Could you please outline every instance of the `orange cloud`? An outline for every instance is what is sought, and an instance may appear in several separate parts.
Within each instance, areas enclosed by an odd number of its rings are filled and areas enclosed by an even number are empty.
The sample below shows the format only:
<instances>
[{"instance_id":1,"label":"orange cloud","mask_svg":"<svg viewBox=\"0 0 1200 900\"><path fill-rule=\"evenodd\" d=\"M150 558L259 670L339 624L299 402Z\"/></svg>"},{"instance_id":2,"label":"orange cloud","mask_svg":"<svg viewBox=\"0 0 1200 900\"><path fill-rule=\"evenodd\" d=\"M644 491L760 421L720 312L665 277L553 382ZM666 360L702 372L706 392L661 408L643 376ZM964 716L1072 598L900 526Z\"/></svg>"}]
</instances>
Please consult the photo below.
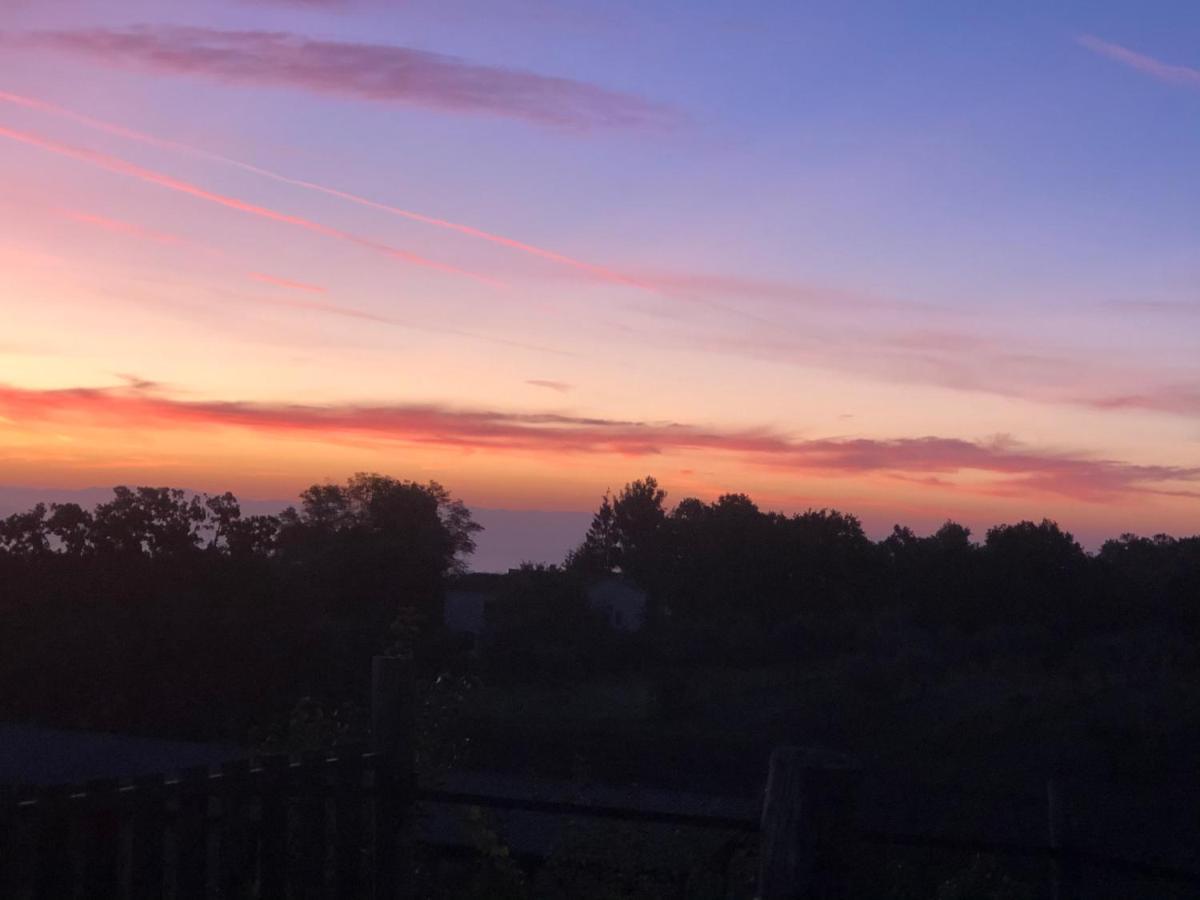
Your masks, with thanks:
<instances>
[{"instance_id":1,"label":"orange cloud","mask_svg":"<svg viewBox=\"0 0 1200 900\"><path fill-rule=\"evenodd\" d=\"M119 429L244 429L264 436L301 437L330 442L353 440L500 453L533 453L644 456L679 453L730 454L753 465L810 476L907 478L989 495L1052 495L1100 503L1126 494L1200 498L1200 466L1146 465L1029 448L1008 439L980 442L933 436L893 439L792 439L765 429L733 431L704 428L686 424L627 421L566 415L457 410L430 404L359 405L311 405L179 400L134 389L88 388L43 391L0 386L0 415L19 423L47 422Z\"/></svg>"},{"instance_id":2,"label":"orange cloud","mask_svg":"<svg viewBox=\"0 0 1200 900\"><path fill-rule=\"evenodd\" d=\"M569 392L573 386L567 383L559 381L543 379L528 379L525 383L529 385L546 389L561 393Z\"/></svg>"},{"instance_id":3,"label":"orange cloud","mask_svg":"<svg viewBox=\"0 0 1200 900\"><path fill-rule=\"evenodd\" d=\"M493 286L503 286L497 280L416 255L373 240L346 232L303 218L209 191L192 184L99 152L68 146L37 135L0 127L0 136L123 175L151 183L247 214L299 227L312 232L362 246L407 263L469 278Z\"/></svg>"}]
</instances>

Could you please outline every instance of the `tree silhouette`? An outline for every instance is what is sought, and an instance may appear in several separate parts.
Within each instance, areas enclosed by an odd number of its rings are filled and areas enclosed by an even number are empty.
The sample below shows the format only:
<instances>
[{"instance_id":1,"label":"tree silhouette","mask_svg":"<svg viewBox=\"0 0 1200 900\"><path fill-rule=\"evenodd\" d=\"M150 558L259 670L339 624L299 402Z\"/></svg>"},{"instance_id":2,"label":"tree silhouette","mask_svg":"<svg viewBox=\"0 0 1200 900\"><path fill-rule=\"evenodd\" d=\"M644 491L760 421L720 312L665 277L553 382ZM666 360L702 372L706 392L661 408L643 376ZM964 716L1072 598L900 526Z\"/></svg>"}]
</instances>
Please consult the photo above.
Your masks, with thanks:
<instances>
[{"instance_id":1,"label":"tree silhouette","mask_svg":"<svg viewBox=\"0 0 1200 900\"><path fill-rule=\"evenodd\" d=\"M392 626L402 606L419 608L424 636L437 627L443 579L463 568L478 529L465 506L441 487L360 473L341 485L316 485L303 492L300 508L275 516L245 516L231 493L210 497L164 487L119 487L90 513L76 504L40 505L0 521L0 713L117 730L244 738L248 727L290 707L302 696L363 702L365 660L392 644Z\"/></svg>"}]
</instances>

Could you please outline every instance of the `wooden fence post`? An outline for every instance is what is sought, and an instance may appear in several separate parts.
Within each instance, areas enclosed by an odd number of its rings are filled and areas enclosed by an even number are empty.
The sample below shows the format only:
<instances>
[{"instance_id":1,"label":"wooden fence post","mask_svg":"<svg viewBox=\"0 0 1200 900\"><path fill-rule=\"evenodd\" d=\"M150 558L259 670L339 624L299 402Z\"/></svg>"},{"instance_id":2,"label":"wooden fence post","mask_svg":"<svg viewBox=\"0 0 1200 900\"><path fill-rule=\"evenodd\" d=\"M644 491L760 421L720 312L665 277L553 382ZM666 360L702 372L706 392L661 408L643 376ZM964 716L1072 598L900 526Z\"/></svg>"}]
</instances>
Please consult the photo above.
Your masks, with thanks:
<instances>
[{"instance_id":1,"label":"wooden fence post","mask_svg":"<svg viewBox=\"0 0 1200 900\"><path fill-rule=\"evenodd\" d=\"M1046 782L1047 804L1048 844L1051 849L1057 851L1069 851L1071 842L1070 825L1064 799L1063 784L1059 781L1052 778ZM1079 896L1077 878L1077 868L1069 858L1056 858L1051 860L1051 889L1053 900L1075 900Z\"/></svg>"},{"instance_id":2,"label":"wooden fence post","mask_svg":"<svg viewBox=\"0 0 1200 900\"><path fill-rule=\"evenodd\" d=\"M73 869L70 850L71 828L69 801L64 789L45 789L37 795L38 830L35 849L35 879L33 895L34 900L59 900L73 894Z\"/></svg>"},{"instance_id":3,"label":"wooden fence post","mask_svg":"<svg viewBox=\"0 0 1200 900\"><path fill-rule=\"evenodd\" d=\"M850 896L849 878L857 828L856 799L860 770L853 762L837 754L795 747L778 747L772 753L763 810L758 893L759 900L833 900Z\"/></svg>"},{"instance_id":4,"label":"wooden fence post","mask_svg":"<svg viewBox=\"0 0 1200 900\"><path fill-rule=\"evenodd\" d=\"M258 850L256 838L251 822L251 799L253 795L249 760L242 759L222 763L220 785L221 819L219 836L218 877L221 897L244 897L249 895L255 879Z\"/></svg>"},{"instance_id":5,"label":"wooden fence post","mask_svg":"<svg viewBox=\"0 0 1200 900\"><path fill-rule=\"evenodd\" d=\"M86 786L84 837L84 853L83 876L86 896L98 900L117 897L118 893L120 842L120 819L118 805L118 783L116 779L97 779L88 782Z\"/></svg>"},{"instance_id":6,"label":"wooden fence post","mask_svg":"<svg viewBox=\"0 0 1200 900\"><path fill-rule=\"evenodd\" d=\"M203 900L207 896L208 868L208 853L209 771L206 765L188 767L180 772L177 783L178 801L178 814L176 834L178 844L176 870L176 897L180 900Z\"/></svg>"},{"instance_id":7,"label":"wooden fence post","mask_svg":"<svg viewBox=\"0 0 1200 900\"><path fill-rule=\"evenodd\" d=\"M165 894L164 873L165 866L164 853L165 843L164 838L167 816L164 777L160 774L135 779L129 883L131 900L162 900Z\"/></svg>"},{"instance_id":8,"label":"wooden fence post","mask_svg":"<svg viewBox=\"0 0 1200 900\"><path fill-rule=\"evenodd\" d=\"M299 900L322 900L326 897L327 841L327 817L326 812L327 780L324 754L305 754L296 775L296 825L294 837L298 862L290 896Z\"/></svg>"},{"instance_id":9,"label":"wooden fence post","mask_svg":"<svg viewBox=\"0 0 1200 900\"><path fill-rule=\"evenodd\" d=\"M336 893L337 900L358 900L363 894L362 864L364 807L362 790L363 780L363 747L340 747L334 764L336 785L334 798L336 831L334 856L337 886Z\"/></svg>"},{"instance_id":10,"label":"wooden fence post","mask_svg":"<svg viewBox=\"0 0 1200 900\"><path fill-rule=\"evenodd\" d=\"M375 774L377 786L375 856L376 899L381 900L411 896L411 884L414 864L415 738L415 719L416 703L411 660L393 656L375 656L372 661L371 719L373 750L381 756Z\"/></svg>"},{"instance_id":11,"label":"wooden fence post","mask_svg":"<svg viewBox=\"0 0 1200 900\"><path fill-rule=\"evenodd\" d=\"M285 900L287 885L287 848L288 827L287 792L289 777L289 758L282 754L271 754L261 758L260 788L259 845L259 895L262 900Z\"/></svg>"}]
</instances>

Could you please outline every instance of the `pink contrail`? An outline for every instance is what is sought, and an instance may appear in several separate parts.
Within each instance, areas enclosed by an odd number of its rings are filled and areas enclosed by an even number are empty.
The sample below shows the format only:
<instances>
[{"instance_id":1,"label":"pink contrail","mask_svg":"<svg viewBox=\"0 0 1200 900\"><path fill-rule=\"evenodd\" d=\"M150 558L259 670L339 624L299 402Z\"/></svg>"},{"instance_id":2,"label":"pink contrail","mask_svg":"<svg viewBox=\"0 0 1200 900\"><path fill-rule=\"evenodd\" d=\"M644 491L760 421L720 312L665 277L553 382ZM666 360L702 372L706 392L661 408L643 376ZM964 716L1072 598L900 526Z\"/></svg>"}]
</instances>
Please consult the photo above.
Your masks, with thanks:
<instances>
[{"instance_id":1,"label":"pink contrail","mask_svg":"<svg viewBox=\"0 0 1200 900\"><path fill-rule=\"evenodd\" d=\"M171 234L150 229L136 224L109 218L105 216L73 210L66 210L62 215L73 221L97 227L115 233L160 244L173 245L179 245L185 243L181 238Z\"/></svg>"},{"instance_id":2,"label":"pink contrail","mask_svg":"<svg viewBox=\"0 0 1200 900\"><path fill-rule=\"evenodd\" d=\"M398 326L409 329L439 334L448 334L505 346L571 357L575 354L557 349L459 329L422 325L410 321L382 315L366 310L327 302L255 296L256 302L308 311L314 311ZM136 224L123 222L95 214L67 211L63 213L73 220L103 228L126 236L182 245L190 242L172 235L149 231ZM292 279L252 271L244 273L246 277L258 282L302 292L323 295L327 292L324 287ZM200 246L201 250L219 256L223 255L221 251Z\"/></svg>"},{"instance_id":3,"label":"pink contrail","mask_svg":"<svg viewBox=\"0 0 1200 900\"><path fill-rule=\"evenodd\" d=\"M280 287L309 293L322 294L326 293L326 289L320 286L258 272L250 272L248 277L258 282Z\"/></svg>"},{"instance_id":4,"label":"pink contrail","mask_svg":"<svg viewBox=\"0 0 1200 900\"><path fill-rule=\"evenodd\" d=\"M649 290L655 289L621 273L530 244L467 225L427 215L387 204L317 183L292 177L229 157L106 122L42 100L0 91L1 101L52 114L119 137L229 165L283 183L332 196L353 203L432 226L453 231L513 249L586 272L605 280Z\"/></svg>"},{"instance_id":5,"label":"pink contrail","mask_svg":"<svg viewBox=\"0 0 1200 900\"><path fill-rule=\"evenodd\" d=\"M288 224L365 247L408 263L470 278L492 286L504 286L499 281L410 253L373 240L346 232L303 218L209 191L192 184L105 154L66 145L35 135L0 126L0 136L70 158L85 162L115 173L135 178L186 194L248 214Z\"/></svg>"}]
</instances>

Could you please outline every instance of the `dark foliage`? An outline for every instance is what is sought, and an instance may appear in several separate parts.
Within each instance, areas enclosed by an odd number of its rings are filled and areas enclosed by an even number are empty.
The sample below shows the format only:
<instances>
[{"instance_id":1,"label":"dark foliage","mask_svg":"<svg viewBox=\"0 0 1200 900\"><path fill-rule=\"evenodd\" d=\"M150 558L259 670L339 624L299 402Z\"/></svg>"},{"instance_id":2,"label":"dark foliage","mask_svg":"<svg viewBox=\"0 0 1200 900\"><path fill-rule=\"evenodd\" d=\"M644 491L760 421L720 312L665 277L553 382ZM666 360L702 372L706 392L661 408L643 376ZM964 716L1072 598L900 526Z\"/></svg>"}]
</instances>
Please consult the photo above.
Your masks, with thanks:
<instances>
[{"instance_id":1,"label":"dark foliage","mask_svg":"<svg viewBox=\"0 0 1200 900\"><path fill-rule=\"evenodd\" d=\"M614 497L606 494L582 545L567 558L566 569L586 575L620 571L648 589L659 614L653 620L665 640L687 633L717 641L739 635L757 659L769 648L788 654L790 637L815 631L827 638L854 634L879 615L894 615L923 627L956 627L968 631L1005 626L1040 629L1057 637L1156 624L1182 628L1193 634L1200 626L1200 537L1177 539L1161 535L1151 539L1128 535L1106 543L1098 554L1088 555L1069 533L1050 520L995 526L978 545L965 527L950 520L926 538L899 524L882 542L868 540L857 517L834 510L811 510L791 516L761 511L746 494L725 494L710 504L688 497L668 511L665 494L652 477L630 483Z\"/></svg>"},{"instance_id":2,"label":"dark foliage","mask_svg":"<svg viewBox=\"0 0 1200 900\"><path fill-rule=\"evenodd\" d=\"M243 516L233 494L205 498L166 488L115 488L113 499L88 512L73 504L39 506L0 522L0 711L5 717L120 731L244 739L253 728L264 728L306 696L334 706L365 701L367 658L394 645L405 628L430 631L439 620L442 580L461 569L477 529L467 509L440 486L359 474L343 485L315 485L303 493L300 509L288 509L279 516Z\"/></svg>"},{"instance_id":3,"label":"dark foliage","mask_svg":"<svg viewBox=\"0 0 1200 900\"><path fill-rule=\"evenodd\" d=\"M461 575L477 529L467 509L440 486L358 474L343 485L315 485L280 516L244 516L231 493L207 498L165 488L116 488L112 499L89 511L72 504L40 505L0 522L0 716L131 732L242 739L254 730L276 732L298 716L333 727L364 706L369 656L387 650L414 653L430 675L449 670L499 684L562 685L633 670L650 685L650 706L663 721L683 721L703 698L686 667L825 666L845 682L829 691L861 693L864 712L891 697L930 697L942 673L993 664L1042 675L1043 683L1118 691L1130 703L1157 704L1170 722L1172 708L1191 695L1162 680L1190 670L1200 625L1200 538L1122 536L1090 555L1052 521L997 526L976 543L967 529L950 521L928 537L899 526L884 541L870 541L855 516L824 508L789 516L761 510L744 494L727 494L710 503L687 498L673 506L652 477L605 496L584 541L562 568L526 566L494 579L486 638L472 657L439 632L445 579ZM649 593L646 626L639 634L616 635L587 603L586 585L613 572L638 583ZM1078 725L1146 756L1167 738L1133 734L1109 704ZM1160 659L1154 656L1155 634L1169 635L1176 650Z\"/></svg>"}]
</instances>

